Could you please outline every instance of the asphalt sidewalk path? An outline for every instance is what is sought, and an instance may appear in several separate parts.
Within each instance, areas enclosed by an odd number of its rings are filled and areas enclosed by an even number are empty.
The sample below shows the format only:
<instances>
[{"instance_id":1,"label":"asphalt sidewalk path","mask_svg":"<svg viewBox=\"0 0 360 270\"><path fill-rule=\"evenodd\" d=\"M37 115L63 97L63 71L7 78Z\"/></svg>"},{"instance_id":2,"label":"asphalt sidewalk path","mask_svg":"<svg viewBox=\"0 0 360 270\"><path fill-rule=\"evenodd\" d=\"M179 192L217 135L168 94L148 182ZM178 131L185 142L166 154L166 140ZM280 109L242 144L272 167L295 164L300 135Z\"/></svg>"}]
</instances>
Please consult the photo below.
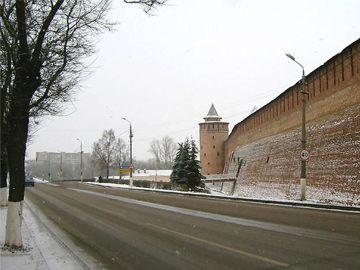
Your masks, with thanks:
<instances>
[{"instance_id":1,"label":"asphalt sidewalk path","mask_svg":"<svg viewBox=\"0 0 360 270\"><path fill-rule=\"evenodd\" d=\"M44 214L68 233L74 242L109 269L360 269L360 214L347 212L310 209L221 200L217 199L190 197L172 194L166 194L129 190L111 189L78 183L64 183L60 185L37 184L35 188L27 190L26 197Z\"/></svg>"}]
</instances>

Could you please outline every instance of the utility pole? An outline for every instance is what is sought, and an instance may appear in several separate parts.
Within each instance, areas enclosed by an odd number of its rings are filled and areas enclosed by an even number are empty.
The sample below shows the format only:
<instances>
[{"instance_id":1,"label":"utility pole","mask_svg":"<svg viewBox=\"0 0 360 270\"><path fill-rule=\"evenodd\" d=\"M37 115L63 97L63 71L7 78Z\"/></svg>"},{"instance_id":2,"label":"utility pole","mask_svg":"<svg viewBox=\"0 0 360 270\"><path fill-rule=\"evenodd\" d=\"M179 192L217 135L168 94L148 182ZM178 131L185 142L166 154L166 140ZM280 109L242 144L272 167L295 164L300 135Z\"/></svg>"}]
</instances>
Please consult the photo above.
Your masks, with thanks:
<instances>
[{"instance_id":1,"label":"utility pole","mask_svg":"<svg viewBox=\"0 0 360 270\"><path fill-rule=\"evenodd\" d=\"M132 126L130 122L130 132L129 136L130 142L130 178L132 177L133 167L132 152L132 137L133 139Z\"/></svg>"},{"instance_id":2,"label":"utility pole","mask_svg":"<svg viewBox=\"0 0 360 270\"><path fill-rule=\"evenodd\" d=\"M119 182L122 178L121 177L121 169L120 171L122 161L121 158L121 141L119 137L119 165L118 163L119 167L118 165L119 169Z\"/></svg>"},{"instance_id":3,"label":"utility pole","mask_svg":"<svg viewBox=\"0 0 360 270\"><path fill-rule=\"evenodd\" d=\"M62 152L60 152L60 180L63 180L63 170L62 167L63 169L62 164Z\"/></svg>"},{"instance_id":4,"label":"utility pole","mask_svg":"<svg viewBox=\"0 0 360 270\"><path fill-rule=\"evenodd\" d=\"M82 152L83 154L82 147L82 141L79 139L78 138L76 139L80 141L80 151L81 149L80 154L80 177L82 183L83 181L83 165Z\"/></svg>"},{"instance_id":5,"label":"utility pole","mask_svg":"<svg viewBox=\"0 0 360 270\"><path fill-rule=\"evenodd\" d=\"M50 155L50 152L48 152L48 181L51 182L51 164L50 157L51 159Z\"/></svg>"},{"instance_id":6,"label":"utility pole","mask_svg":"<svg viewBox=\"0 0 360 270\"><path fill-rule=\"evenodd\" d=\"M308 93L305 88L306 87L305 72L304 68L300 63L295 60L295 57L290 54L286 54L286 56L299 65L302 69L302 92L301 90L302 98L302 108L301 129L301 146L302 150L301 155L301 166L300 181L301 197L301 201L306 200L306 160L308 157L308 153L306 149L306 129L305 125L306 119L306 95L308 95ZM304 153L305 155L302 154Z\"/></svg>"},{"instance_id":7,"label":"utility pole","mask_svg":"<svg viewBox=\"0 0 360 270\"><path fill-rule=\"evenodd\" d=\"M133 165L132 154L132 140L133 136L132 125L130 121L124 117L122 117L122 119L128 122L130 126L129 138L130 144L130 179L132 176Z\"/></svg>"}]
</instances>

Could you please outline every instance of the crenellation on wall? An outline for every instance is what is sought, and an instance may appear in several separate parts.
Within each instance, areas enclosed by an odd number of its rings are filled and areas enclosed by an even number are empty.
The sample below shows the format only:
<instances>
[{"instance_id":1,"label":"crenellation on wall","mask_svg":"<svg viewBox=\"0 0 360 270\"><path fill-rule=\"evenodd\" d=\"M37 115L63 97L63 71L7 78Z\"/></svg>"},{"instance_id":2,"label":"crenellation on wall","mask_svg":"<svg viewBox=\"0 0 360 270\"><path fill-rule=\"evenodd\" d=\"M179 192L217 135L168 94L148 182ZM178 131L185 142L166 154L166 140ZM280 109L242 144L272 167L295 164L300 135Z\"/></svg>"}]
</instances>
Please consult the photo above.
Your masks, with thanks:
<instances>
[{"instance_id":1,"label":"crenellation on wall","mask_svg":"<svg viewBox=\"0 0 360 270\"><path fill-rule=\"evenodd\" d=\"M309 94L307 97L308 106L311 107L313 103L332 95L337 91L341 91L349 85L356 84L360 79L359 67L360 63L360 51L359 46L360 40L358 40L330 59L324 64L306 76L306 90ZM295 114L296 116L301 108L301 94L302 86L301 81L299 81L276 98L249 116L234 127L226 143L227 144L225 152L228 153L228 149L233 149L237 144L237 138L241 132L243 137L244 134L253 130L257 130L263 126L268 126L269 123L274 124L281 118L289 118L288 115ZM293 126L300 124L300 117L297 122L293 123ZM263 134L265 136L273 133ZM266 115L267 110L269 112L267 117ZM355 75L355 69L358 75ZM257 136L252 139L258 139Z\"/></svg>"},{"instance_id":2,"label":"crenellation on wall","mask_svg":"<svg viewBox=\"0 0 360 270\"><path fill-rule=\"evenodd\" d=\"M358 197L360 190L360 43L359 39L312 72L306 76L307 105L306 112L307 147L310 154L310 158L307 163L307 182L310 195L324 202L328 200L343 196L349 204L360 204ZM225 148L226 162L224 166L224 173L236 174L237 178L235 189L235 195L248 196L252 192L261 193L270 198L276 193L282 198L295 199L299 197L300 157L301 145L300 139L301 107L301 95L302 85L300 80L276 98L258 110L236 125L225 142ZM233 193L234 189L228 186L222 190Z\"/></svg>"},{"instance_id":3,"label":"crenellation on wall","mask_svg":"<svg viewBox=\"0 0 360 270\"><path fill-rule=\"evenodd\" d=\"M276 193L283 198L294 199L299 197L301 137L302 93L303 86L300 80L270 102L235 125L229 136L226 123L200 123L200 130L201 149L206 156L207 165L202 162L205 168L206 174L218 173L222 170L224 174L236 175L236 185L229 185L221 184L222 190L242 196L248 195L252 192L262 193L268 197L272 196L271 191ZM310 153L310 158L307 162L307 179L310 196L314 196L324 202L331 197L344 196L350 204L360 204L360 199L355 199L360 193L360 38L306 76L306 119L307 149ZM218 134L216 147L211 149L211 138L215 138ZM216 157L215 148L221 150Z\"/></svg>"}]
</instances>

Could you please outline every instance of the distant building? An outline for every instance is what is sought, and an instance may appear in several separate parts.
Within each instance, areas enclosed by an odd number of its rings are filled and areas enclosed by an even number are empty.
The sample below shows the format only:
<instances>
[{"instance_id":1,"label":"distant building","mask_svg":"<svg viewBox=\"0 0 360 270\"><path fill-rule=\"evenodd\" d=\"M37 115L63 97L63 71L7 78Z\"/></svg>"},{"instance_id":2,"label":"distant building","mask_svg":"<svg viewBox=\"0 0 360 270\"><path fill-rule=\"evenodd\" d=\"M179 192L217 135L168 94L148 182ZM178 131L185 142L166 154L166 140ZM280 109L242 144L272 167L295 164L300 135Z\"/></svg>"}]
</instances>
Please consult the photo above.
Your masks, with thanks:
<instances>
[{"instance_id":1,"label":"distant building","mask_svg":"<svg viewBox=\"0 0 360 270\"><path fill-rule=\"evenodd\" d=\"M82 158L80 152L75 153L55 152L36 152L36 161L29 161L27 167L28 173L34 176L48 180L52 181L63 180L69 180L80 179L81 163L81 157L82 159L82 165L83 175L84 179L93 178L94 171L90 153L82 153Z\"/></svg>"}]
</instances>

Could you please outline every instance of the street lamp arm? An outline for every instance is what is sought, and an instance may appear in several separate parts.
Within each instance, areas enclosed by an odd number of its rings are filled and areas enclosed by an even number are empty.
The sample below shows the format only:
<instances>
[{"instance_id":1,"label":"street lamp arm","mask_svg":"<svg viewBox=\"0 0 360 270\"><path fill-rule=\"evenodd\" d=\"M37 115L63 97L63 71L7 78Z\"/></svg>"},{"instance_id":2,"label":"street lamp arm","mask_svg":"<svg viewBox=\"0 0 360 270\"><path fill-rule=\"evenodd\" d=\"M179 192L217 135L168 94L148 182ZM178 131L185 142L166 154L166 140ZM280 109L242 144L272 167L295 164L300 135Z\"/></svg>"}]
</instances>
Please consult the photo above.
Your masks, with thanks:
<instances>
[{"instance_id":1,"label":"street lamp arm","mask_svg":"<svg viewBox=\"0 0 360 270\"><path fill-rule=\"evenodd\" d=\"M305 70L302 64L299 63L295 58L295 57L288 53L285 54L285 55L300 66L302 68L303 72L303 76L305 76Z\"/></svg>"},{"instance_id":2,"label":"street lamp arm","mask_svg":"<svg viewBox=\"0 0 360 270\"><path fill-rule=\"evenodd\" d=\"M127 119L124 117L120 118L126 121L131 125L131 122Z\"/></svg>"}]
</instances>

